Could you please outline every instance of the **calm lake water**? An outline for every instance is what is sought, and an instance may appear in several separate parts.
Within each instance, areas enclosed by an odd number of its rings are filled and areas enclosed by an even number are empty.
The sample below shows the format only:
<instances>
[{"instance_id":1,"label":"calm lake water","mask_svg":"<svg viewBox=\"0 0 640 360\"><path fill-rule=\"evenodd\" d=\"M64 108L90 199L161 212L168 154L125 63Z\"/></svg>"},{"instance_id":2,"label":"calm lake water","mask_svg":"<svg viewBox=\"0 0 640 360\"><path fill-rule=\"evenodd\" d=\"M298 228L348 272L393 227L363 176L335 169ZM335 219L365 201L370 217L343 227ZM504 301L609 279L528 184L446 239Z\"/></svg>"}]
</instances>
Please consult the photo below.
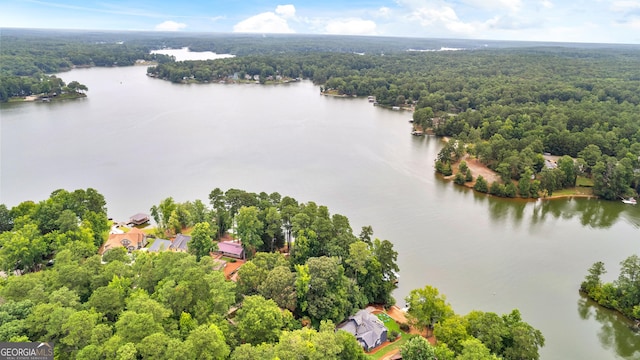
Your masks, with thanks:
<instances>
[{"instance_id":1,"label":"calm lake water","mask_svg":"<svg viewBox=\"0 0 640 360\"><path fill-rule=\"evenodd\" d=\"M145 67L79 69L59 75L66 81L77 80L89 87L89 98L59 103L4 104L1 109L1 151L0 202L13 206L24 200L42 201L55 189L95 188L107 197L109 215L121 221L171 196L178 201L201 199L207 203L208 193L217 186L224 190L233 187L255 192L276 192L304 201L314 201L348 217L357 234L362 225L372 225L376 236L393 242L399 254L400 283L394 294L401 307L409 291L430 283L446 295L457 313L464 314L474 309L504 313L519 307L524 319L543 332L547 342L541 353L543 359L640 359L640 336L631 332L625 320L584 300L577 290L592 262L605 261L610 281L617 275L620 261L639 250L640 207L585 199L531 202L496 199L461 188L434 175L433 163L442 141L433 137L417 138L409 135L409 113L376 108L365 100L319 96L319 88L308 82L271 86L249 85L178 85L145 76Z\"/></svg>"}]
</instances>

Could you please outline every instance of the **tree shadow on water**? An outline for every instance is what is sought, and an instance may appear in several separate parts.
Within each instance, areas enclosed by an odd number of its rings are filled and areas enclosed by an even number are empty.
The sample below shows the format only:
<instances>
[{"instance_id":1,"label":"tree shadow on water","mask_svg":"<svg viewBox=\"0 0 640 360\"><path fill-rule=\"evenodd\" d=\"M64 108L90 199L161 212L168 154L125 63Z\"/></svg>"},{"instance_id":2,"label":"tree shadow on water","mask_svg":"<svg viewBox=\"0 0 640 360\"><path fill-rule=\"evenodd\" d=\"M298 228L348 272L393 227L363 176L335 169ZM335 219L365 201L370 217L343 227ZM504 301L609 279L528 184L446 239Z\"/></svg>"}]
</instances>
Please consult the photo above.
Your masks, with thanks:
<instances>
[{"instance_id":1,"label":"tree shadow on water","mask_svg":"<svg viewBox=\"0 0 640 360\"><path fill-rule=\"evenodd\" d=\"M613 350L620 357L624 359L635 360L640 359L640 334L632 329L632 322L627 319L619 313L615 311L607 309L599 305L582 293L580 293L580 298L577 304L578 313L581 319L588 320L592 317L602 326L597 335L600 342L604 348Z\"/></svg>"}]
</instances>

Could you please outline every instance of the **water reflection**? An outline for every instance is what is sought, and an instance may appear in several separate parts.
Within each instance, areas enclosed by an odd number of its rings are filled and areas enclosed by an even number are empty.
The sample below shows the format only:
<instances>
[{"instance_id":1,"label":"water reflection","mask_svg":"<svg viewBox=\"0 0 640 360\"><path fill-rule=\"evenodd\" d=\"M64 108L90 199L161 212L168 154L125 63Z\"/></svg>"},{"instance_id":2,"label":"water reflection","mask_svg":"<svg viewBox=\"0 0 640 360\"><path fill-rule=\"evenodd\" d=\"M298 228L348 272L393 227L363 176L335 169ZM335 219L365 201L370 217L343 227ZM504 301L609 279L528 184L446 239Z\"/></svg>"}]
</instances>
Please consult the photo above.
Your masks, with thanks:
<instances>
[{"instance_id":1,"label":"water reflection","mask_svg":"<svg viewBox=\"0 0 640 360\"><path fill-rule=\"evenodd\" d=\"M630 321L618 313L604 308L587 298L584 294L580 294L580 298L578 301L578 312L581 319L588 320L592 317L601 324L601 328L598 334L598 338L604 348L611 349L620 357L624 359L635 360L640 359L640 333L628 330L633 325Z\"/></svg>"},{"instance_id":2,"label":"water reflection","mask_svg":"<svg viewBox=\"0 0 640 360\"><path fill-rule=\"evenodd\" d=\"M636 227L640 226L640 219L636 209L618 202L593 199L572 198L564 199L545 200L539 199L532 204L531 225L540 225L549 220L553 219L570 220L575 218L579 220L581 225L599 229L611 228L621 217L624 213L624 220L631 223ZM512 219L517 223L522 221L525 216L527 204L523 201L513 200L506 204L501 200L492 200L490 208L492 211L492 215L496 216L495 220L500 221L508 213L512 214Z\"/></svg>"}]
</instances>

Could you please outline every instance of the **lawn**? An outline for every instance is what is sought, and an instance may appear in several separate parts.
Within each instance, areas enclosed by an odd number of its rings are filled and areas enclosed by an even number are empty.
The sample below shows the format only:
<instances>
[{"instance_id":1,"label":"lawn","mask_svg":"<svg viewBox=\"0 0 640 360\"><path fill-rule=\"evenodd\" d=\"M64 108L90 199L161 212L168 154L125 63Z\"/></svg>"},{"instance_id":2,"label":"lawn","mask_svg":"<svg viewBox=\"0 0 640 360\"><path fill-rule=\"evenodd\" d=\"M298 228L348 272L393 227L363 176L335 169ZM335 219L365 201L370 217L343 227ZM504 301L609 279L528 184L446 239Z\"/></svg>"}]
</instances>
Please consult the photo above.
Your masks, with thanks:
<instances>
[{"instance_id":1,"label":"lawn","mask_svg":"<svg viewBox=\"0 0 640 360\"><path fill-rule=\"evenodd\" d=\"M580 176L578 176L576 180L576 186L585 187L593 187L594 185L594 184L592 179Z\"/></svg>"},{"instance_id":2,"label":"lawn","mask_svg":"<svg viewBox=\"0 0 640 360\"><path fill-rule=\"evenodd\" d=\"M388 329L389 333L395 330L396 332L400 333L401 331L398 324L387 314L385 313L380 313L376 315L384 324L387 329Z\"/></svg>"},{"instance_id":3,"label":"lawn","mask_svg":"<svg viewBox=\"0 0 640 360\"><path fill-rule=\"evenodd\" d=\"M390 316L385 313L380 313L376 315L384 324L387 328L389 333L396 331L400 333L400 337L395 341L381 348L372 354L367 354L368 359L381 359L387 354L392 351L401 347L412 337L417 335L409 334L401 331L398 324Z\"/></svg>"},{"instance_id":4,"label":"lawn","mask_svg":"<svg viewBox=\"0 0 640 360\"><path fill-rule=\"evenodd\" d=\"M384 347L377 351L373 354L366 354L367 358L376 360L381 359L390 352L396 349L400 348L411 338L418 335L401 332L401 337L394 342Z\"/></svg>"}]
</instances>

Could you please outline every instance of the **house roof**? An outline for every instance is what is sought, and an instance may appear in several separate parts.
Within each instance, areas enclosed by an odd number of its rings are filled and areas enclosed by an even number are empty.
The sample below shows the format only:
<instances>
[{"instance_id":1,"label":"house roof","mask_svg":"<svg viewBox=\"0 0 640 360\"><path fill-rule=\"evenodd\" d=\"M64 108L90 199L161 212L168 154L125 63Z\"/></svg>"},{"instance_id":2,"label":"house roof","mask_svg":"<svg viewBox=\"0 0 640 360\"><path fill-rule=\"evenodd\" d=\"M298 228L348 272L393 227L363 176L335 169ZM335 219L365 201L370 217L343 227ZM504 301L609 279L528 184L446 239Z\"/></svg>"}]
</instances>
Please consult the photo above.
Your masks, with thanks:
<instances>
[{"instance_id":1,"label":"house roof","mask_svg":"<svg viewBox=\"0 0 640 360\"><path fill-rule=\"evenodd\" d=\"M149 219L149 215L144 213L139 213L130 217L130 221L133 222L139 222L148 221Z\"/></svg>"},{"instance_id":2,"label":"house roof","mask_svg":"<svg viewBox=\"0 0 640 360\"><path fill-rule=\"evenodd\" d=\"M238 256L242 255L243 249L241 243L229 241L223 241L218 243L218 248L220 252L230 253L231 254L238 255Z\"/></svg>"},{"instance_id":3,"label":"house roof","mask_svg":"<svg viewBox=\"0 0 640 360\"><path fill-rule=\"evenodd\" d=\"M188 247L187 245L190 240L191 240L191 236L181 234L177 234L176 238L173 241L170 247L170 249L176 250L187 251Z\"/></svg>"},{"instance_id":4,"label":"house roof","mask_svg":"<svg viewBox=\"0 0 640 360\"><path fill-rule=\"evenodd\" d=\"M169 249L172 243L170 240L160 239L155 239L153 243L149 248L148 251L151 252L157 252L170 250Z\"/></svg>"},{"instance_id":5,"label":"house roof","mask_svg":"<svg viewBox=\"0 0 640 360\"><path fill-rule=\"evenodd\" d=\"M130 231L126 233L120 234L110 234L107 240L102 247L101 254L113 248L120 247L124 247L128 248L133 247L134 249L144 245L145 241L145 235L140 229L135 228Z\"/></svg>"},{"instance_id":6,"label":"house roof","mask_svg":"<svg viewBox=\"0 0 640 360\"><path fill-rule=\"evenodd\" d=\"M339 325L338 328L352 333L360 342L364 343L366 348L369 349L373 348L387 330L383 323L374 315L366 310L361 310L352 316L345 322Z\"/></svg>"}]
</instances>

